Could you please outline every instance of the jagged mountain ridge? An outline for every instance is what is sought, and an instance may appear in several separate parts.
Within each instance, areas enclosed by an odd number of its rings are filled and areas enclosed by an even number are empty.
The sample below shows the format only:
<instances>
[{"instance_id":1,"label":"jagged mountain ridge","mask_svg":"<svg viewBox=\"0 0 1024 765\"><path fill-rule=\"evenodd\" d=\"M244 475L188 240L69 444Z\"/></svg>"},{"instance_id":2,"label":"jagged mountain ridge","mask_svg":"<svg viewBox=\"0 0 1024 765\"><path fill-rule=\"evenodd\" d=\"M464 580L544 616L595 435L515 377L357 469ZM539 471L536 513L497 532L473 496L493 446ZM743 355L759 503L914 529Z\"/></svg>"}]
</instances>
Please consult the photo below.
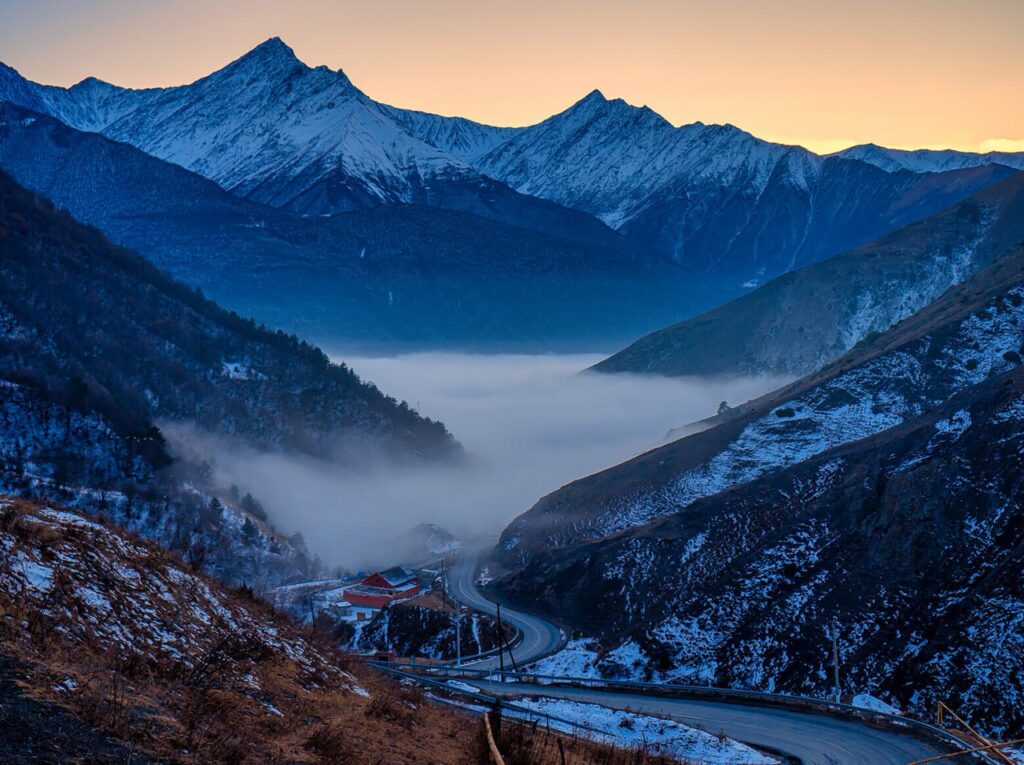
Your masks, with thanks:
<instances>
[{"instance_id":1,"label":"jagged mountain ridge","mask_svg":"<svg viewBox=\"0 0 1024 765\"><path fill-rule=\"evenodd\" d=\"M603 225L589 216L544 200L521 195L502 183L483 176L451 150L493 142L504 131L461 120L399 110L376 103L355 87L343 72L303 64L279 38L272 38L223 68L189 85L138 91L89 80L66 90L29 82L8 66L0 71L0 98L58 119L76 129L98 132L204 176L237 196L309 216L366 209L389 203L423 204L444 209L465 210L486 218L588 241L610 236Z\"/></svg>"},{"instance_id":2,"label":"jagged mountain ridge","mask_svg":"<svg viewBox=\"0 0 1024 765\"><path fill-rule=\"evenodd\" d=\"M620 99L609 100L597 90L564 112L519 132L477 161L482 170L522 191L591 212L639 244L685 265L693 273L716 273L736 286L757 283L797 267L815 263L927 215L1012 172L1008 168L989 176L959 169L946 174L888 172L861 160L818 156L802 148L765 142L731 125L688 124L677 128L649 109L633 107Z\"/></svg>"},{"instance_id":3,"label":"jagged mountain ridge","mask_svg":"<svg viewBox=\"0 0 1024 765\"><path fill-rule=\"evenodd\" d=\"M931 213L977 190L955 170L939 181L928 173L888 172L861 160L817 156L801 148L764 142L732 126L695 123L676 128L654 112L594 92L561 114L526 128L501 128L378 104L357 89L342 72L303 65L283 42L274 37L230 65L190 85L137 92L89 81L66 91L30 83L8 68L0 72L0 97L55 115L75 127L94 130L194 170L235 193L309 215L394 203L417 203L458 210L562 235L579 227L589 230L584 218L568 216L564 205L601 218L651 254L683 263L692 274L711 274L734 290L837 253Z\"/></svg>"},{"instance_id":4,"label":"jagged mountain ridge","mask_svg":"<svg viewBox=\"0 0 1024 765\"><path fill-rule=\"evenodd\" d=\"M188 85L138 92L110 86L107 97L96 102L93 114L82 105L82 84L66 91L21 83L22 90L35 95L35 102L21 105L51 114L77 129L92 129L201 174L236 194L287 206L296 196L289 192L289 181L306 173L310 185L334 168L360 176L360 183L347 190L354 200L362 196L383 201L409 193L411 177L449 173L454 177L473 173L469 166L397 129L340 71L305 67L279 38L272 38L217 72ZM11 92L2 92L6 100L18 102ZM138 111L141 99L147 109ZM338 195L347 192L339 184Z\"/></svg>"},{"instance_id":5,"label":"jagged mountain ridge","mask_svg":"<svg viewBox=\"0 0 1024 765\"><path fill-rule=\"evenodd\" d=\"M780 276L752 292L700 315L646 336L593 367L596 371L688 375L806 374L844 353L870 334L879 333L928 304L950 287L985 267L1024 238L1024 173L1018 173L927 219L905 227L870 244L806 268ZM974 172L989 173L992 168L981 168Z\"/></svg>"},{"instance_id":6,"label":"jagged mountain ridge","mask_svg":"<svg viewBox=\"0 0 1024 765\"><path fill-rule=\"evenodd\" d=\"M566 239L492 221L471 214L412 205L391 205L320 218L299 216L229 194L207 179L98 134L76 131L57 120L10 104L0 104L0 164L24 185L47 196L79 218L101 228L113 241L141 252L155 264L241 312L335 346L354 342L469 346L500 343L515 347L622 340L686 314L680 269L649 263L607 227L575 228Z\"/></svg>"}]
</instances>

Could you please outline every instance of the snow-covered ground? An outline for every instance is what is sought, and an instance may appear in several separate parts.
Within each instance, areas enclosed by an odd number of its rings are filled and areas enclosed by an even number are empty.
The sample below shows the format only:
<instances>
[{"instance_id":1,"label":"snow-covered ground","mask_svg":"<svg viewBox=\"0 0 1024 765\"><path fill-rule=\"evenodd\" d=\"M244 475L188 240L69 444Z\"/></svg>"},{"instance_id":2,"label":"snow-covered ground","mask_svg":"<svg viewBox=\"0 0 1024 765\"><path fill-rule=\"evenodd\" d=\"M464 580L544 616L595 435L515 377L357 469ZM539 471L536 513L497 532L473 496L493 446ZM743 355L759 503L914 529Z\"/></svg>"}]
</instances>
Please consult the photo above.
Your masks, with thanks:
<instances>
[{"instance_id":1,"label":"snow-covered ground","mask_svg":"<svg viewBox=\"0 0 1024 765\"><path fill-rule=\"evenodd\" d=\"M776 761L735 740L692 728L672 720L610 709L597 705L542 697L518 700L517 704L541 714L559 718L575 725L585 725L592 730L585 730L553 721L552 727L582 734L622 746L640 748L652 753L668 755L690 762L705 765L767 765Z\"/></svg>"},{"instance_id":2,"label":"snow-covered ground","mask_svg":"<svg viewBox=\"0 0 1024 765\"><path fill-rule=\"evenodd\" d=\"M854 696L851 702L855 706L861 708L883 713L897 715L901 714L901 710L869 694L863 693Z\"/></svg>"},{"instance_id":3,"label":"snow-covered ground","mask_svg":"<svg viewBox=\"0 0 1024 765\"><path fill-rule=\"evenodd\" d=\"M564 649L537 662L529 667L529 671L542 675L577 677L590 677L597 678L601 676L594 663L597 657L596 643L588 639L576 639L568 642Z\"/></svg>"}]
</instances>

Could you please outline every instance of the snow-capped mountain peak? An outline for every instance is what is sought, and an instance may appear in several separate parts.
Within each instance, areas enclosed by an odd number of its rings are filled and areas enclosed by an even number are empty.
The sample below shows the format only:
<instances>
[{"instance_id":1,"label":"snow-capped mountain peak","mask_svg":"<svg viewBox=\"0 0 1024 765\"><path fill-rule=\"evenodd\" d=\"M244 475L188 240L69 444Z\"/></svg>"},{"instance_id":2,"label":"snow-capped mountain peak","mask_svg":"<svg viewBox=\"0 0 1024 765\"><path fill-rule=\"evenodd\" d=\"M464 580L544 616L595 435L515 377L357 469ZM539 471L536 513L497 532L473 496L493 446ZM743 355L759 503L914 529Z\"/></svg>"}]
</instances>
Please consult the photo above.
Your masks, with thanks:
<instances>
[{"instance_id":1,"label":"snow-capped mountain peak","mask_svg":"<svg viewBox=\"0 0 1024 765\"><path fill-rule=\"evenodd\" d=\"M16 103L52 114L76 128L99 132L201 174L233 192L285 208L302 199L315 198L312 209L303 202L303 212L329 212L392 201L408 201L427 177L475 174L464 161L408 133L387 111L356 88L342 71L304 65L280 38L271 38L219 70L188 85L147 91L127 90L90 78L69 89L33 85L18 76L3 78Z\"/></svg>"},{"instance_id":2,"label":"snow-capped mountain peak","mask_svg":"<svg viewBox=\"0 0 1024 765\"><path fill-rule=\"evenodd\" d=\"M618 229L643 210L652 195L696 178L713 177L716 185L729 184L740 174L749 173L758 185L765 183L773 163L789 149L764 142L730 125L707 125L696 123L677 127L649 108L633 106L622 99L608 99L596 89L564 111L532 127L522 129L514 137L480 159L477 165L487 174L505 181L519 190L591 212Z\"/></svg>"}]
</instances>

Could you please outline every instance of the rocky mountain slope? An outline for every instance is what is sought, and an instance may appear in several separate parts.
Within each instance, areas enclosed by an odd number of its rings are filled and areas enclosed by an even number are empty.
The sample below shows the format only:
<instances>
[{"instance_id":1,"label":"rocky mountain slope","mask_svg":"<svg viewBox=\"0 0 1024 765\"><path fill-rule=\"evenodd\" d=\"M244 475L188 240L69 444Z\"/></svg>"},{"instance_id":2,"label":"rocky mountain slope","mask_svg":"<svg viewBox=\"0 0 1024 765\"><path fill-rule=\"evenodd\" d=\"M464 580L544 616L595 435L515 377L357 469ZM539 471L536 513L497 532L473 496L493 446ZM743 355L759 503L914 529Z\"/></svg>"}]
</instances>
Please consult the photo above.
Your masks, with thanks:
<instances>
[{"instance_id":1,"label":"rocky mountain slope","mask_svg":"<svg viewBox=\"0 0 1024 765\"><path fill-rule=\"evenodd\" d=\"M350 435L375 436L426 457L450 454L456 446L442 425L424 419L363 381L344 366L331 364L322 352L293 337L269 331L217 307L133 253L111 246L100 234L81 225L5 177L0 177L0 239L4 251L0 297L5 323L3 366L9 377L54 391L76 386L78 402L129 428L157 419L202 421L225 435L238 436L261 448L285 447L325 454Z\"/></svg>"},{"instance_id":2,"label":"rocky mountain slope","mask_svg":"<svg viewBox=\"0 0 1024 765\"><path fill-rule=\"evenodd\" d=\"M517 575L499 583L504 593L537 604L605 642L603 655L591 657L597 668L612 674L827 696L832 690L829 630L837 630L843 692L868 693L927 717L941 699L996 736L1015 737L1024 729L1024 647L1017 627L1024 618L1024 591L1019 573L1024 562L1024 463L1024 373L1018 368L981 382L921 417L775 473L689 504L649 525L537 559Z\"/></svg>"},{"instance_id":3,"label":"rocky mountain slope","mask_svg":"<svg viewBox=\"0 0 1024 765\"><path fill-rule=\"evenodd\" d=\"M1024 600L1019 573L1024 546L1021 483L1024 442L1024 249L1018 249L925 309L817 374L723 417L717 426L565 487L542 501L504 532L497 552L511 572L495 584L511 600L538 606L604 642L604 649L588 658L598 669L614 674L824 695L831 691L829 632L837 628L844 692L877 695L924 716L942 698L997 735L1018 735L1024 726L1019 710L1024 691L1022 653L1014 627L1024 616Z\"/></svg>"},{"instance_id":4,"label":"rocky mountain slope","mask_svg":"<svg viewBox=\"0 0 1024 765\"><path fill-rule=\"evenodd\" d=\"M522 344L625 340L682 316L693 305L686 302L682 271L671 264L655 265L636 254L620 236L599 224L567 231L565 238L491 221L475 215L414 205L392 205L321 218L305 218L231 195L202 177L94 133L79 132L54 119L8 104L0 104L0 165L24 185L48 197L80 219L101 228L113 241L141 252L155 264L241 312L334 345L356 342L433 343L440 345Z\"/></svg>"},{"instance_id":5,"label":"rocky mountain slope","mask_svg":"<svg viewBox=\"0 0 1024 765\"><path fill-rule=\"evenodd\" d=\"M594 367L595 371L690 375L806 374L837 357L873 333L879 333L931 302L953 285L972 275L1024 240L1024 173L1016 174L923 221L912 224L863 247L775 279L747 295L691 319L647 335Z\"/></svg>"},{"instance_id":6,"label":"rocky mountain slope","mask_svg":"<svg viewBox=\"0 0 1024 765\"><path fill-rule=\"evenodd\" d=\"M469 762L475 749L474 729L463 716L429 703L418 694L348 661L326 642L276 614L246 591L230 591L190 569L160 548L66 510L3 498L0 502L0 695L4 710L4 750L0 757L25 762L66 762L70 756L93 762L381 762Z\"/></svg>"},{"instance_id":7,"label":"rocky mountain slope","mask_svg":"<svg viewBox=\"0 0 1024 765\"><path fill-rule=\"evenodd\" d=\"M62 764L72 760L93 763L313 763L470 765L490 758L480 718L440 704L437 689L428 695L394 681L341 653L321 629L301 627L256 599L247 588L231 590L196 572L160 548L65 509L0 497L0 728L3 732L2 762ZM686 762L769 761L735 741L646 717L616 713L591 740L570 729L517 724L509 714L497 740L507 761L555 765L669 765ZM537 704L538 715L565 715L566 709ZM595 710L581 708L573 717L583 720Z\"/></svg>"},{"instance_id":8,"label":"rocky mountain slope","mask_svg":"<svg viewBox=\"0 0 1024 765\"><path fill-rule=\"evenodd\" d=\"M504 564L516 568L554 548L569 547L652 522L659 517L677 512L696 501L917 418L967 389L1019 365L1024 336L1024 248L1018 248L921 311L814 374L720 416L714 426L596 474L574 482L540 500L535 507L515 520L503 533L498 549Z\"/></svg>"}]
</instances>

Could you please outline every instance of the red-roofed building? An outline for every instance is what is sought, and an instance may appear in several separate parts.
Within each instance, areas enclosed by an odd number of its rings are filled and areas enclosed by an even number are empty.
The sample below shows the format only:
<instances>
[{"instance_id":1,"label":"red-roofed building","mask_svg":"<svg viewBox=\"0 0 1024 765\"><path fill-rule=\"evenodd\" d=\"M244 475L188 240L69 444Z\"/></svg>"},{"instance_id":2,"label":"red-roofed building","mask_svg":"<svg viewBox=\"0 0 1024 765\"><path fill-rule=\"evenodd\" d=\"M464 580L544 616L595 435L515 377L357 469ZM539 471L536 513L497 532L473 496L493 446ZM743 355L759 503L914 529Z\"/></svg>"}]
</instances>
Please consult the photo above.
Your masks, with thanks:
<instances>
[{"instance_id":1,"label":"red-roofed building","mask_svg":"<svg viewBox=\"0 0 1024 765\"><path fill-rule=\"evenodd\" d=\"M361 583L346 588L344 592L345 600L355 606L381 608L394 600L412 597L420 592L418 578L412 570L404 566L398 566L379 572L373 573L363 579Z\"/></svg>"}]
</instances>

